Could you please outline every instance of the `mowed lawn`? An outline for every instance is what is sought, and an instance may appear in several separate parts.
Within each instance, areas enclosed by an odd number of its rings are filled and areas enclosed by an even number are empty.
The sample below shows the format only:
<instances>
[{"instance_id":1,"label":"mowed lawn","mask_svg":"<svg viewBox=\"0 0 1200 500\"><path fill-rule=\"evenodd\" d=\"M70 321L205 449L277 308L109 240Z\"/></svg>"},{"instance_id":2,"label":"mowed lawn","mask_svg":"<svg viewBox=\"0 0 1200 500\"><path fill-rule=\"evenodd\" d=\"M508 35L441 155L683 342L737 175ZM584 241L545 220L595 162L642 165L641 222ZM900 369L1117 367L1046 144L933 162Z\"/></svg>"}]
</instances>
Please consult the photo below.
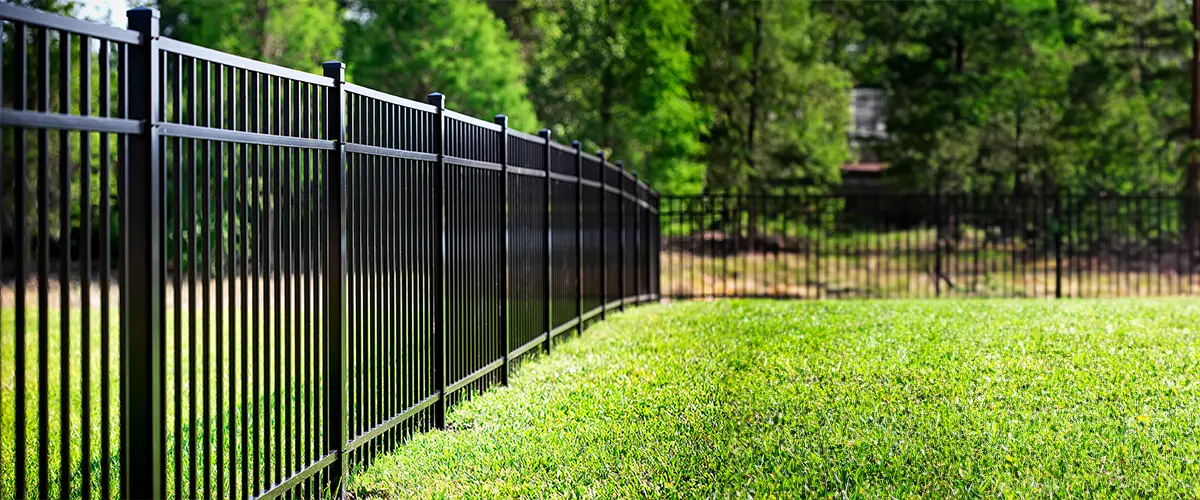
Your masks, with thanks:
<instances>
[{"instance_id":1,"label":"mowed lawn","mask_svg":"<svg viewBox=\"0 0 1200 500\"><path fill-rule=\"evenodd\" d=\"M421 434L355 477L351 486L360 498L497 497L587 497L997 496L1198 497L1200 493L1200 306L1195 300L1040 301L1037 300L797 302L739 301L677 303L639 308L590 329L549 356L522 367L508 388L495 389L454 410L449 430Z\"/></svg>"}]
</instances>

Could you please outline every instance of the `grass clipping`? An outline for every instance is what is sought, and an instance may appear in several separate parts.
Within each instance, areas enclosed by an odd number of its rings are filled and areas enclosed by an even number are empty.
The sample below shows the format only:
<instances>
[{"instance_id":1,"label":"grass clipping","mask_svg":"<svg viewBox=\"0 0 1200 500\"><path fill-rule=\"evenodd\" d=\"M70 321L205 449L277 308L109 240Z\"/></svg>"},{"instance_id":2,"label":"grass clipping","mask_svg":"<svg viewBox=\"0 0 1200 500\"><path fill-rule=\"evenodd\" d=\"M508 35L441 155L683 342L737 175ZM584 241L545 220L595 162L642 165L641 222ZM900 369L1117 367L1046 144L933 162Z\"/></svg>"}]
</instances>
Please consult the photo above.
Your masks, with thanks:
<instances>
[{"instance_id":1,"label":"grass clipping","mask_svg":"<svg viewBox=\"0 0 1200 500\"><path fill-rule=\"evenodd\" d=\"M638 309L591 329L547 358L524 366L509 387L493 390L453 411L450 430L421 434L356 477L351 486L360 498L457 497L532 497L921 496L1200 496L1200 309L1194 301L1092 301L792 302L738 301L669 304Z\"/></svg>"}]
</instances>

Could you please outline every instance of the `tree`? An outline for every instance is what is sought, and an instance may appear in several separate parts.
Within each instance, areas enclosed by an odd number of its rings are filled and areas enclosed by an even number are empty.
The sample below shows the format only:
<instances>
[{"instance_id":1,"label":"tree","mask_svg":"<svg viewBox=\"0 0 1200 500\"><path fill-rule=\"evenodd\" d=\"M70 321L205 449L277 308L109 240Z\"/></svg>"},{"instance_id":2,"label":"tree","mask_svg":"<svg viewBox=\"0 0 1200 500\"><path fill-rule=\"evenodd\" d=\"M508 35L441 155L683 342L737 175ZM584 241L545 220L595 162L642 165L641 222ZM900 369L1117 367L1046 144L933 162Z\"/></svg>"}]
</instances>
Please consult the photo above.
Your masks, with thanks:
<instances>
[{"instance_id":1,"label":"tree","mask_svg":"<svg viewBox=\"0 0 1200 500\"><path fill-rule=\"evenodd\" d=\"M509 38L504 26L480 0L432 0L425 2L400 2L389 0L355 0L350 3L350 15L346 23L345 57L351 78L357 83L401 96L419 99L432 91L446 94L450 108L476 116L509 115L511 128L532 132L540 127L525 84L526 67L520 56L518 44Z\"/></svg>"},{"instance_id":2,"label":"tree","mask_svg":"<svg viewBox=\"0 0 1200 500\"><path fill-rule=\"evenodd\" d=\"M1062 79L1046 73L1035 57L1039 33L1027 31L1021 23L1034 17L1020 14L1012 2L989 1L956 3L928 2L874 4L860 11L862 31L849 43L862 44L867 58L879 64L869 73L886 92L889 138L882 148L891 165L888 173L910 187L922 189L991 190L1005 184L1009 190L1044 165L1044 144L1029 144L1043 139L1054 112L1046 109L1046 100L1054 98L1046 83Z\"/></svg>"},{"instance_id":3,"label":"tree","mask_svg":"<svg viewBox=\"0 0 1200 500\"><path fill-rule=\"evenodd\" d=\"M694 77L689 45L694 39L690 4L683 0L649 0L636 2L576 0L533 0L533 65L530 87L540 115L551 122L558 135L584 141L589 148L601 148L639 170L653 186L664 192L696 192L703 186L702 137L708 120L706 110L692 99L689 89Z\"/></svg>"},{"instance_id":4,"label":"tree","mask_svg":"<svg viewBox=\"0 0 1200 500\"><path fill-rule=\"evenodd\" d=\"M198 45L286 67L319 73L323 62L337 57L342 41L341 11L336 0L156 0L161 13L162 32L167 36Z\"/></svg>"},{"instance_id":5,"label":"tree","mask_svg":"<svg viewBox=\"0 0 1200 500\"><path fill-rule=\"evenodd\" d=\"M814 10L808 1L770 2L737 0L718 2L698 1L694 8L699 32L692 47L699 77L693 87L697 99L713 111L713 120L706 136L709 183L763 189L784 180L825 187L839 182L839 166L850 158L846 132L849 117L848 94L850 85L849 74L829 62L828 38L833 30L828 16Z\"/></svg>"},{"instance_id":6,"label":"tree","mask_svg":"<svg viewBox=\"0 0 1200 500\"><path fill-rule=\"evenodd\" d=\"M1086 0L992 0L976 2L868 2L824 3L819 6L839 21L833 39L842 46L840 64L852 71L856 81L876 84L886 90L889 137L881 148L890 164L889 177L906 188L985 192L1037 192L1064 188L1094 192L1173 192L1178 184L1175 144L1187 102L1180 93L1186 49L1180 30L1182 2L1171 0L1096 1Z\"/></svg>"},{"instance_id":7,"label":"tree","mask_svg":"<svg viewBox=\"0 0 1200 500\"><path fill-rule=\"evenodd\" d=\"M1158 0L1133 0L1129 2L1080 2L1075 12L1083 35L1071 41L1083 55L1082 60L1072 68L1059 139L1077 167L1072 172L1085 189L1124 193L1140 191L1174 194L1182 187L1181 149L1187 137L1188 108L1187 71L1188 47L1191 37L1186 5L1181 2Z\"/></svg>"}]
</instances>

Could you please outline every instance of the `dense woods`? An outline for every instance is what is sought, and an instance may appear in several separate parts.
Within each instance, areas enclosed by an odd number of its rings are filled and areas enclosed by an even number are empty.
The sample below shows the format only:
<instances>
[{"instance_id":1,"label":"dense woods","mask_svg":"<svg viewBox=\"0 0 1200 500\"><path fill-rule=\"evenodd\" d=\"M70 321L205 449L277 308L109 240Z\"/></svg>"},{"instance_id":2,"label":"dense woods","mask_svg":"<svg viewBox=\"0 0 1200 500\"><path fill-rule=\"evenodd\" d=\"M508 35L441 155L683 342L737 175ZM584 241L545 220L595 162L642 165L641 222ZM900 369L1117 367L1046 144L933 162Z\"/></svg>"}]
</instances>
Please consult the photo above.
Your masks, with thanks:
<instances>
[{"instance_id":1,"label":"dense woods","mask_svg":"<svg viewBox=\"0 0 1200 500\"><path fill-rule=\"evenodd\" d=\"M556 138L582 140L589 150L605 150L666 192L687 193L716 188L830 190L839 184L840 165L857 161L864 147L887 166L883 178L897 190L987 193L1033 193L1064 189L1088 193L1180 193L1185 187L1189 142L1191 3L1184 0L988 0L969 2L922 1L582 0L434 0L403 2L380 0L152 0L162 10L163 31L171 37L291 67L317 71L322 60L344 59L354 82L416 99L433 90L447 94L451 108L486 118L503 112L519 130L553 129ZM851 123L850 91L857 86L881 90L887 134L851 143L846 136ZM78 0L22 0L32 6L78 16Z\"/></svg>"}]
</instances>

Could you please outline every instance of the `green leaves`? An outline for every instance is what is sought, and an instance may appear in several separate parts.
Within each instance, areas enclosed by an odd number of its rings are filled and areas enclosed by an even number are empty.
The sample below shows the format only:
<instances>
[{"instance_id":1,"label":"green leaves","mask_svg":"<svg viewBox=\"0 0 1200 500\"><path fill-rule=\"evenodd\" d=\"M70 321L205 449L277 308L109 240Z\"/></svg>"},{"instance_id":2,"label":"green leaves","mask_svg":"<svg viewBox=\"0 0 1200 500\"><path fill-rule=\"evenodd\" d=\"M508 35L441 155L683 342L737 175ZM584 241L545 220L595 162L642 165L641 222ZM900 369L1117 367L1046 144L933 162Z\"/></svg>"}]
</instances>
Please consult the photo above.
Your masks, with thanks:
<instances>
[{"instance_id":1,"label":"green leaves","mask_svg":"<svg viewBox=\"0 0 1200 500\"><path fill-rule=\"evenodd\" d=\"M357 83L407 98L421 100L430 92L441 92L447 96L448 108L485 118L498 114L508 115L510 127L531 133L540 128L525 82L527 68L520 56L520 48L484 3L477 0L439 0L406 2L387 0L356 0L349 3L346 25L345 59L348 66L349 79Z\"/></svg>"},{"instance_id":2,"label":"green leaves","mask_svg":"<svg viewBox=\"0 0 1200 500\"><path fill-rule=\"evenodd\" d=\"M187 42L286 67L319 73L323 61L336 59L342 45L342 27L337 21L342 13L336 0L156 0L162 14L162 28L164 34Z\"/></svg>"},{"instance_id":3,"label":"green leaves","mask_svg":"<svg viewBox=\"0 0 1200 500\"><path fill-rule=\"evenodd\" d=\"M704 109L693 100L688 87L694 80L691 54L688 49L697 29L691 14L691 5L684 0L612 1L602 2L587 0L551 1L531 0L526 6L535 32L527 43L535 73L530 80L532 97L543 119L550 120L557 136L582 140L588 149L601 149L635 169L661 192L696 192L702 187L704 167L699 160L704 146L700 139L708 120Z\"/></svg>"},{"instance_id":4,"label":"green leaves","mask_svg":"<svg viewBox=\"0 0 1200 500\"><path fill-rule=\"evenodd\" d=\"M891 166L888 172L905 189L989 192L1024 192L1060 188L1097 192L1178 192L1180 177L1176 163L1179 136L1173 132L1187 121L1188 7L1184 2L1149 0L1110 2L1083 0L991 0L976 2L915 2L823 3L817 6L842 20L834 37L843 47L864 46L849 53L846 64L859 82L879 84L888 91L887 123L891 135L881 147Z\"/></svg>"},{"instance_id":5,"label":"green leaves","mask_svg":"<svg viewBox=\"0 0 1200 500\"><path fill-rule=\"evenodd\" d=\"M809 1L771 2L740 1L720 2L699 1L693 7L697 21L697 36L692 49L699 76L692 88L697 100L712 112L712 121L705 139L707 143L708 181L712 186L734 186L755 189L774 189L782 183L805 184L826 187L839 182L839 167L851 159L846 133L849 122L849 75L841 67L828 63L829 37L833 30L833 19L814 9Z\"/></svg>"},{"instance_id":6,"label":"green leaves","mask_svg":"<svg viewBox=\"0 0 1200 500\"><path fill-rule=\"evenodd\" d=\"M694 193L708 186L760 190L800 186L821 192L838 184L842 163L881 160L899 191L1026 192L1064 188L1080 191L1178 193L1190 96L1187 76L1193 32L1186 2L1175 0L1014 0L873 2L869 1L535 0L502 1L466 0L159 0L167 35L276 64L317 71L322 60L342 57L354 82L417 100L433 90L447 94L451 108L481 117L507 113L512 127L529 132L548 126L563 140L580 139L588 150L603 149L664 192ZM888 137L848 142L849 91L853 86L877 87L885 92Z\"/></svg>"}]
</instances>

